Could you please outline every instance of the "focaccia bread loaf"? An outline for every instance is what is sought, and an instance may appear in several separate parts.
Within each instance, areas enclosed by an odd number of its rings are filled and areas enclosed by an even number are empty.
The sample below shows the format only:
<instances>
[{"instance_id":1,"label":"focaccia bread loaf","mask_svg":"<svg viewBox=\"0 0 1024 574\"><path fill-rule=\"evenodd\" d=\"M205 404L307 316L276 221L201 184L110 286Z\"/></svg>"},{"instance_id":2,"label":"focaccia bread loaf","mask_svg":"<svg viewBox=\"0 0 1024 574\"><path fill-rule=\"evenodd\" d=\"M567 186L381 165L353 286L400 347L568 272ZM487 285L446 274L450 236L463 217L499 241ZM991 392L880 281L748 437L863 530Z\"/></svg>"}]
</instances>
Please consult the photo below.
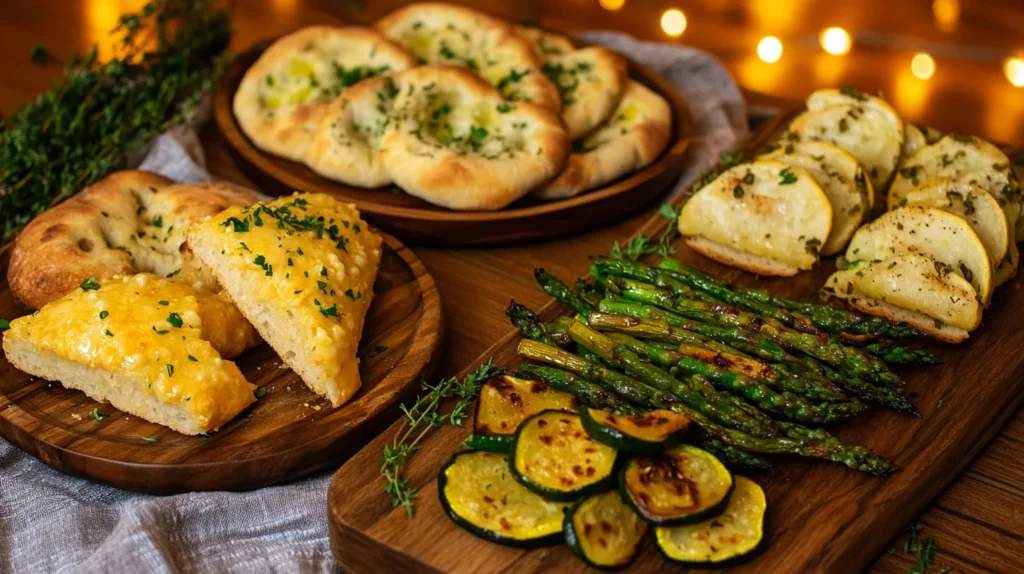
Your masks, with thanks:
<instances>
[{"instance_id":1,"label":"focaccia bread loaf","mask_svg":"<svg viewBox=\"0 0 1024 574\"><path fill-rule=\"evenodd\" d=\"M37 309L75 289L85 278L94 277L101 279L144 272L175 277L199 288L215 291L220 289L213 277L181 249L186 228L193 222L219 212L232 205L245 205L256 201L257 195L228 183L177 184L159 175L143 171L126 170L114 173L87 188L77 195L39 215L19 235L12 250L8 278L12 291L19 300L31 307Z\"/></svg>"},{"instance_id":2,"label":"focaccia bread loaf","mask_svg":"<svg viewBox=\"0 0 1024 574\"><path fill-rule=\"evenodd\" d=\"M244 207L233 207L188 229L189 249L212 270L234 302L286 364L292 368L313 391L329 399L335 407L349 400L360 388L359 360L356 354L381 257L381 237L371 231L355 207L322 194L297 194L267 203Z\"/></svg>"}]
</instances>

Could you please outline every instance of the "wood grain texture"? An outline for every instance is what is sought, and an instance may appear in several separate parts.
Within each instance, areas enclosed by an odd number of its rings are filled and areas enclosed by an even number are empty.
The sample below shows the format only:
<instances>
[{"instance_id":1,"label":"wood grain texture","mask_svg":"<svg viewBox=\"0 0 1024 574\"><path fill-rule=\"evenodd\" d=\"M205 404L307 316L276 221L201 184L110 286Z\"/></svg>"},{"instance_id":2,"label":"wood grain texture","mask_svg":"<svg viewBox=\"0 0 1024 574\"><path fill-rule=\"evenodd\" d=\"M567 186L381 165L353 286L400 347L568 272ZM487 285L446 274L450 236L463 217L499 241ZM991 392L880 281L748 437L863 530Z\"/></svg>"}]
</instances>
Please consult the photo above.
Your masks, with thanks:
<instances>
[{"instance_id":1,"label":"wood grain texture","mask_svg":"<svg viewBox=\"0 0 1024 574\"><path fill-rule=\"evenodd\" d=\"M888 479L875 478L830 464L802 459L776 459L774 475L754 477L765 489L769 500L767 548L757 558L735 569L742 572L856 572L866 567L901 529L956 476L1019 406L1024 388L1024 359L1018 351L1024 339L1015 317L1024 312L1024 297L1017 279L998 291L981 329L959 346L926 343L945 363L931 369L902 369L908 392L922 413L920 418L875 409L837 428L841 438L867 446L894 461L902 469ZM377 474L382 447L394 438L397 424L347 462L334 477L328 497L332 550L343 566L354 572L390 571L501 572L581 572L589 570L563 546L530 551L502 547L477 538L455 526L444 514L437 499L436 474L469 433L467 429L446 427L429 436L409 466L407 477L421 492L416 516L410 520L402 509L393 509ZM1021 524L1019 493L969 480L946 492L923 524L948 544L951 561L979 569L1004 570L1021 551L1021 536L1011 530L1000 531L973 518L971 514L993 513L992 523ZM794 278L762 278L717 264L681 247L676 256L730 282L764 288L786 297L808 300L835 267L831 261ZM514 352L520 335L511 331L472 365L492 355L499 364L512 368L520 363ZM648 547L630 570L639 572L682 570ZM970 540L994 535L1000 550L982 558L974 556L955 532L971 532ZM772 120L745 148L755 151L786 125L789 115ZM659 231L664 221L655 215L639 232L651 234ZM552 301L541 312L546 320L567 310Z\"/></svg>"},{"instance_id":2,"label":"wood grain texture","mask_svg":"<svg viewBox=\"0 0 1024 574\"><path fill-rule=\"evenodd\" d=\"M287 480L340 463L396 418L398 403L418 390L421 379L430 376L437 365L443 327L440 298L432 278L414 254L394 238L385 235L383 255L361 341L363 350L362 387L351 401L334 410L328 401L312 393L266 344L254 348L235 359L247 380L267 390L263 398L208 438L184 436L92 400L82 393L28 375L14 368L5 358L0 359L0 435L59 471L128 490L160 494L202 490L248 490ZM5 279L0 285L0 317L12 319L28 312L15 301ZM5 278L9 255L0 253L0 272ZM90 415L94 408L111 416L100 422ZM156 437L158 442L147 442L142 437Z\"/></svg>"},{"instance_id":3,"label":"wood grain texture","mask_svg":"<svg viewBox=\"0 0 1024 574\"><path fill-rule=\"evenodd\" d=\"M564 200L544 201L528 196L501 210L480 212L460 212L433 205L423 200L390 188L367 189L350 186L323 178L302 164L268 154L257 148L240 129L232 111L233 96L246 71L271 42L265 41L238 55L229 65L214 97L214 117L241 167L267 193L286 194L298 190L328 194L358 205L364 218L404 239L439 245L492 245L567 236L620 218L647 206L675 182L683 167L682 158L693 135L693 126L686 103L669 84L648 68L630 60L630 75L665 98L672 111L672 131L669 143L658 159L642 170L624 177L606 186Z\"/></svg>"}]
</instances>

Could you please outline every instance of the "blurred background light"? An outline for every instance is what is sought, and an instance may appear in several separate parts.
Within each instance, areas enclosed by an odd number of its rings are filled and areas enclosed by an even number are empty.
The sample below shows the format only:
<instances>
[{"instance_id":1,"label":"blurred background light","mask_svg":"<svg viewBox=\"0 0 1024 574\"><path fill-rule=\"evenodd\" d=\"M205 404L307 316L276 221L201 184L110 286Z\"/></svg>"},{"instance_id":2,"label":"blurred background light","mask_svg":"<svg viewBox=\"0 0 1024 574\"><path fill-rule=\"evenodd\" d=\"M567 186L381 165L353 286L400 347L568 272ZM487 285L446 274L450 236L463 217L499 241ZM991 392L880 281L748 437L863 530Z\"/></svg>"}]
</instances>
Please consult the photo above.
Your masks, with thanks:
<instances>
[{"instance_id":1,"label":"blurred background light","mask_svg":"<svg viewBox=\"0 0 1024 574\"><path fill-rule=\"evenodd\" d=\"M926 80L932 77L935 71L935 63L932 57L928 53L920 52L915 54L911 62L911 68L913 75L920 79Z\"/></svg>"},{"instance_id":2,"label":"blurred background light","mask_svg":"<svg viewBox=\"0 0 1024 574\"><path fill-rule=\"evenodd\" d=\"M819 37L820 44L825 51L834 55L842 55L848 53L851 48L851 37L843 28L837 27L831 27L822 31Z\"/></svg>"},{"instance_id":3,"label":"blurred background light","mask_svg":"<svg viewBox=\"0 0 1024 574\"><path fill-rule=\"evenodd\" d=\"M687 22L685 15L678 9L669 9L664 12L661 18L661 26L664 32L670 36L678 37L686 30Z\"/></svg>"},{"instance_id":4,"label":"blurred background light","mask_svg":"<svg viewBox=\"0 0 1024 574\"><path fill-rule=\"evenodd\" d=\"M757 47L757 53L759 58L763 61L769 63L777 62L780 58L783 52L783 46L780 40L773 36L768 36L761 39Z\"/></svg>"},{"instance_id":5,"label":"blurred background light","mask_svg":"<svg viewBox=\"0 0 1024 574\"><path fill-rule=\"evenodd\" d=\"M961 9L959 0L933 0L932 9L935 18L937 29L948 32L955 29L960 17Z\"/></svg>"},{"instance_id":6,"label":"blurred background light","mask_svg":"<svg viewBox=\"0 0 1024 574\"><path fill-rule=\"evenodd\" d=\"M1006 77L1013 86L1020 87L1024 86L1024 59L1013 57L1005 60L1003 69Z\"/></svg>"},{"instance_id":7,"label":"blurred background light","mask_svg":"<svg viewBox=\"0 0 1024 574\"><path fill-rule=\"evenodd\" d=\"M599 4L604 8L611 11L616 11L623 7L625 0L599 0Z\"/></svg>"}]
</instances>

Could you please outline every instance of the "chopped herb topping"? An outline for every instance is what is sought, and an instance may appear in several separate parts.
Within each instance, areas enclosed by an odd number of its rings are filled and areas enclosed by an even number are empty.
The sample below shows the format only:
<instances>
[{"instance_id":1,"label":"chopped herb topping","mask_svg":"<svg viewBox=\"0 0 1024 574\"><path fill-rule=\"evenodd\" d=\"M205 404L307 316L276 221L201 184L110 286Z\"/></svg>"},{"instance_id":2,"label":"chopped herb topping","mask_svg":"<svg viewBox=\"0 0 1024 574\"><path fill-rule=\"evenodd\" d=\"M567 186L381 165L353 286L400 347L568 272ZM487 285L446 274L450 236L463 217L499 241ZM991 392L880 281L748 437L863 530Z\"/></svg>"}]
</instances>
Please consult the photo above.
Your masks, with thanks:
<instances>
[{"instance_id":1,"label":"chopped herb topping","mask_svg":"<svg viewBox=\"0 0 1024 574\"><path fill-rule=\"evenodd\" d=\"M0 319L0 331L3 331L9 329L10 325L9 321L4 319Z\"/></svg>"},{"instance_id":2,"label":"chopped herb topping","mask_svg":"<svg viewBox=\"0 0 1024 574\"><path fill-rule=\"evenodd\" d=\"M146 436L141 438L143 439L143 440L150 443L155 443L159 442L159 438L155 436Z\"/></svg>"},{"instance_id":3,"label":"chopped herb topping","mask_svg":"<svg viewBox=\"0 0 1024 574\"><path fill-rule=\"evenodd\" d=\"M176 270L166 275L167 278L172 278L176 276L180 273L181 270L180 269L176 269Z\"/></svg>"},{"instance_id":4,"label":"chopped herb topping","mask_svg":"<svg viewBox=\"0 0 1024 574\"><path fill-rule=\"evenodd\" d=\"M264 397L267 393L267 389L264 387L259 387L253 390L253 395L258 399L260 399Z\"/></svg>"},{"instance_id":5,"label":"chopped herb topping","mask_svg":"<svg viewBox=\"0 0 1024 574\"><path fill-rule=\"evenodd\" d=\"M104 420L110 417L112 415L109 413L105 413L101 412L95 407L90 414L95 420L100 421Z\"/></svg>"},{"instance_id":6,"label":"chopped herb topping","mask_svg":"<svg viewBox=\"0 0 1024 574\"><path fill-rule=\"evenodd\" d=\"M175 312L171 312L167 319L167 322L176 328L181 328L183 325L183 321L179 314Z\"/></svg>"},{"instance_id":7,"label":"chopped herb topping","mask_svg":"<svg viewBox=\"0 0 1024 574\"><path fill-rule=\"evenodd\" d=\"M193 356L189 354L188 357L189 360L193 362L198 362L198 359Z\"/></svg>"},{"instance_id":8,"label":"chopped herb topping","mask_svg":"<svg viewBox=\"0 0 1024 574\"><path fill-rule=\"evenodd\" d=\"M779 185L789 185L797 182L798 178L797 178L796 174L792 173L789 167L783 169L780 173L781 181L780 179Z\"/></svg>"},{"instance_id":9,"label":"chopped herb topping","mask_svg":"<svg viewBox=\"0 0 1024 574\"><path fill-rule=\"evenodd\" d=\"M96 278L97 277L90 277L84 280L80 285L80 287L83 291L98 290L100 289L100 285Z\"/></svg>"},{"instance_id":10,"label":"chopped herb topping","mask_svg":"<svg viewBox=\"0 0 1024 574\"><path fill-rule=\"evenodd\" d=\"M112 338L113 334L109 329L105 331L105 335Z\"/></svg>"},{"instance_id":11,"label":"chopped herb topping","mask_svg":"<svg viewBox=\"0 0 1024 574\"><path fill-rule=\"evenodd\" d=\"M162 227L163 224L162 215L160 215L154 218L153 218L151 222L152 226L157 227Z\"/></svg>"},{"instance_id":12,"label":"chopped herb topping","mask_svg":"<svg viewBox=\"0 0 1024 574\"><path fill-rule=\"evenodd\" d=\"M99 318L102 320L106 318L109 314L110 313L106 310L104 310L99 313Z\"/></svg>"},{"instance_id":13,"label":"chopped herb topping","mask_svg":"<svg viewBox=\"0 0 1024 574\"><path fill-rule=\"evenodd\" d=\"M160 300L159 302L158 300L158 304L162 306L167 306L169 305L169 301L164 300Z\"/></svg>"},{"instance_id":14,"label":"chopped herb topping","mask_svg":"<svg viewBox=\"0 0 1024 574\"><path fill-rule=\"evenodd\" d=\"M166 364L166 369L169 377L173 376L174 374L175 369L173 365L171 364Z\"/></svg>"}]
</instances>

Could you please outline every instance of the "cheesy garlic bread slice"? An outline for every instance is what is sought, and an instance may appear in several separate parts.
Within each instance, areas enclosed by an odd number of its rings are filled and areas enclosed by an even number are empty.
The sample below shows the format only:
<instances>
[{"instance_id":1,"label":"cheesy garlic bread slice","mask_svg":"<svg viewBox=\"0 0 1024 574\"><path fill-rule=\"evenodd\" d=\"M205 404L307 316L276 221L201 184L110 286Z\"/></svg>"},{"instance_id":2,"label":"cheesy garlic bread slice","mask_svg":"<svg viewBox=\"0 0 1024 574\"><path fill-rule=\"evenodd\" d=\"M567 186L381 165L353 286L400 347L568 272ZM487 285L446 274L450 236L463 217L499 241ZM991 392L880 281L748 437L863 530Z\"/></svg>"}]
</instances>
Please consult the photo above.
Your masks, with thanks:
<instances>
[{"instance_id":1,"label":"cheesy garlic bread slice","mask_svg":"<svg viewBox=\"0 0 1024 574\"><path fill-rule=\"evenodd\" d=\"M371 231L355 207L322 194L297 194L266 203L230 208L188 229L188 246L196 256L210 268L240 310L287 365L291 367L312 390L339 407L360 389L359 361L356 355L365 317L373 296L373 287L381 257L381 237Z\"/></svg>"},{"instance_id":2,"label":"cheesy garlic bread slice","mask_svg":"<svg viewBox=\"0 0 1024 574\"><path fill-rule=\"evenodd\" d=\"M33 314L13 320L3 336L3 348L10 362L22 371L82 391L95 400L109 402L118 409L185 434L194 435L219 428L255 400L254 386L247 382L235 364L225 359L240 353L257 340L256 332L226 297L150 274L99 280L90 277L76 289Z\"/></svg>"}]
</instances>

